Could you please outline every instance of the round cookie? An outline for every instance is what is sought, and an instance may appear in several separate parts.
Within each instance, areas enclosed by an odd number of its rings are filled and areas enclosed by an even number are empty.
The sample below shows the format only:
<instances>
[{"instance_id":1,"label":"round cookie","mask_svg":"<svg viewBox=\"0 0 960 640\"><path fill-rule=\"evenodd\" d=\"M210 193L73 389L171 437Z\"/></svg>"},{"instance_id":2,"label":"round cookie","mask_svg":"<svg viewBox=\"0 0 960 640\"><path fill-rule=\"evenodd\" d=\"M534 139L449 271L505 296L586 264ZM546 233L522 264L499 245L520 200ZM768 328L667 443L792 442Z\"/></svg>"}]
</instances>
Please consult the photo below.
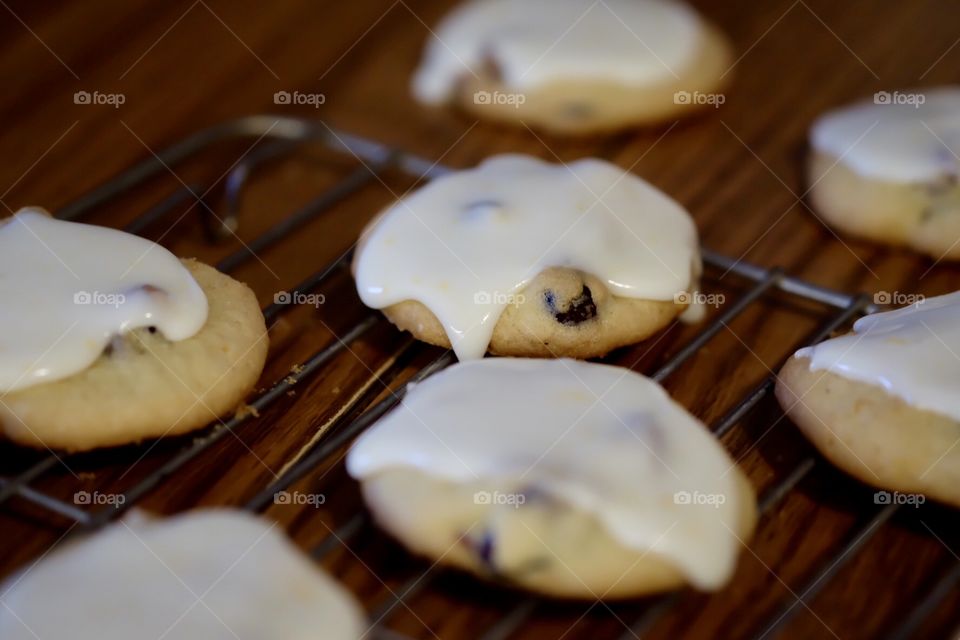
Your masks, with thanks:
<instances>
[{"instance_id":1,"label":"round cookie","mask_svg":"<svg viewBox=\"0 0 960 640\"><path fill-rule=\"evenodd\" d=\"M513 356L591 358L645 339L670 324L687 309L698 284L701 268L696 229L689 215L681 206L637 177L603 161L589 159L558 166L525 156L507 155L490 158L476 168L442 176L383 211L365 228L352 265L361 300L422 341L454 349L461 360L482 357L485 352ZM696 320L695 308L682 319Z\"/></svg>"},{"instance_id":2,"label":"round cookie","mask_svg":"<svg viewBox=\"0 0 960 640\"><path fill-rule=\"evenodd\" d=\"M853 332L800 350L784 365L777 379L776 394L785 412L822 453L837 466L869 484L901 493L919 493L960 507L960 450L960 404L957 400L955 382L960 376L960 363L954 355L960 351L960 292L933 298L922 298L915 304L897 310L865 316L854 324Z\"/></svg>"},{"instance_id":3,"label":"round cookie","mask_svg":"<svg viewBox=\"0 0 960 640\"><path fill-rule=\"evenodd\" d=\"M0 394L0 428L5 436L22 445L78 451L137 442L145 439L182 434L204 426L237 408L255 385L265 364L268 340L263 316L254 293L245 285L195 260L182 261L204 293L210 306L207 319L200 331L191 337L174 343L145 327L114 338L107 350L87 369L70 377Z\"/></svg>"},{"instance_id":4,"label":"round cookie","mask_svg":"<svg viewBox=\"0 0 960 640\"><path fill-rule=\"evenodd\" d=\"M379 525L417 554L433 559L442 558L443 563L490 580L501 581L552 597L583 599L627 599L680 588L690 581L674 563L654 551L636 551L612 536L593 515L543 495L523 494L524 504L477 504L477 496L514 495L515 487L490 483L455 483L443 481L415 469L391 468L367 478L362 483L363 496ZM741 473L736 473L736 500L741 509L729 524L735 535L746 543L751 536L757 519L752 486Z\"/></svg>"},{"instance_id":5,"label":"round cookie","mask_svg":"<svg viewBox=\"0 0 960 640\"><path fill-rule=\"evenodd\" d=\"M960 451L956 445L960 435L960 422L937 413L916 408L880 387L849 379L829 371L811 371L809 358L793 358L785 364L778 377L776 395L785 412L826 458L841 469L870 485L903 493L919 493L945 503L960 507Z\"/></svg>"},{"instance_id":6,"label":"round cookie","mask_svg":"<svg viewBox=\"0 0 960 640\"><path fill-rule=\"evenodd\" d=\"M363 496L379 524L414 552L484 577L555 597L612 599L635 597L692 584L703 591L720 589L735 571L739 548L750 538L757 519L755 499L751 485L715 439L654 382L628 370L580 361L495 358L457 364L412 387L399 407L360 437L347 457L347 470L362 483Z\"/></svg>"},{"instance_id":7,"label":"round cookie","mask_svg":"<svg viewBox=\"0 0 960 640\"><path fill-rule=\"evenodd\" d=\"M168 640L289 640L315 638L330 640L358 640L369 628L358 602L285 537L277 525L235 509L205 509L160 519L137 512L90 535L72 538L0 585L4 606L0 608L0 636L6 640L64 639L79 640L120 640L164 638Z\"/></svg>"},{"instance_id":8,"label":"round cookie","mask_svg":"<svg viewBox=\"0 0 960 640\"><path fill-rule=\"evenodd\" d=\"M724 35L684 4L670 0L612 0L598 5L587 0L471 0L455 10L439 24L414 79L413 90L418 99L429 104L454 102L480 117L517 124L525 124L562 134L584 134L609 131L657 122L683 115L699 106L723 104L718 93L733 62L732 48Z\"/></svg>"},{"instance_id":9,"label":"round cookie","mask_svg":"<svg viewBox=\"0 0 960 640\"><path fill-rule=\"evenodd\" d=\"M873 101L864 101L820 117L811 130L811 155L808 168L811 203L824 220L844 233L896 246L906 246L937 259L960 259L960 185L957 181L960 143L960 88L948 87L921 92L907 93L877 93Z\"/></svg>"}]
</instances>

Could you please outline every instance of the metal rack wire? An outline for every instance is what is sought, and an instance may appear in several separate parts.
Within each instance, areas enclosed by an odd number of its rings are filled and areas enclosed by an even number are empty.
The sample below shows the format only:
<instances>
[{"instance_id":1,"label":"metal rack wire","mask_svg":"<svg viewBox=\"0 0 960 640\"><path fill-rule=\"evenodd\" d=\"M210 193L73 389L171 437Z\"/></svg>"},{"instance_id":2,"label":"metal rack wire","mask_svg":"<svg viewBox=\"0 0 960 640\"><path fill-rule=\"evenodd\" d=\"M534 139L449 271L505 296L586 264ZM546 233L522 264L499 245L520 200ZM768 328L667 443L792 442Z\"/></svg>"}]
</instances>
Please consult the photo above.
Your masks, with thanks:
<instances>
[{"instance_id":1,"label":"metal rack wire","mask_svg":"<svg viewBox=\"0 0 960 640\"><path fill-rule=\"evenodd\" d=\"M384 169L398 169L417 180L437 177L450 169L377 142L330 129L320 121L263 115L238 119L200 131L135 166L57 212L59 218L76 220L168 169L224 142L250 138L267 141L231 170L225 181L226 212L214 216L208 202L200 201L204 229L212 239L236 227L241 196L250 177L265 163L289 155L306 143L318 143L356 158L361 166L292 215L273 226L215 266L228 273L285 238L376 179ZM246 411L203 433L123 492L122 507L108 506L87 510L39 491L33 484L57 466L58 457L46 455L15 476L0 476L0 506L17 498L74 521L87 530L107 524L159 486L165 479L276 402L300 381L310 378L381 321L379 314L371 312L336 341L318 351L248 402L254 411ZM866 297L837 292L786 275L779 269L767 269L704 250L704 262L709 268L735 274L750 287L651 375L660 382L666 379L752 304L774 291L825 306L834 312L806 343L816 343L861 314L876 310ZM246 503L245 508L259 512L272 503L274 495L317 469L401 400L405 392L402 388L364 410L361 393L351 399L316 445ZM768 637L785 626L804 603L812 599L862 549L897 511L897 505L886 505L853 531L841 548L818 568L798 592L799 600L786 601L764 627L756 630L756 637ZM960 562L917 601L900 626L890 632L890 639L908 638L960 582ZM140 233L204 191L202 185L183 185L127 225L126 231ZM476 634L485 640L504 639L524 628L540 604L536 598L521 599L492 626ZM724 435L772 392L775 378L771 374L748 392L711 427L718 438ZM821 462L815 457L804 458L759 499L760 514L769 513ZM653 599L622 637L644 636L685 594L681 591ZM410 579L371 611L371 620L382 620L390 610L427 587L438 573L433 571ZM361 531L367 522L364 510L360 510L311 551L319 559ZM289 291L293 294L309 294L350 263L347 253L313 273ZM455 362L449 351L413 375L410 381L418 381ZM289 309L289 305L272 304L263 309L268 325ZM375 632L385 639L406 637L379 624ZM401 354L415 348L413 340L401 346Z\"/></svg>"}]
</instances>

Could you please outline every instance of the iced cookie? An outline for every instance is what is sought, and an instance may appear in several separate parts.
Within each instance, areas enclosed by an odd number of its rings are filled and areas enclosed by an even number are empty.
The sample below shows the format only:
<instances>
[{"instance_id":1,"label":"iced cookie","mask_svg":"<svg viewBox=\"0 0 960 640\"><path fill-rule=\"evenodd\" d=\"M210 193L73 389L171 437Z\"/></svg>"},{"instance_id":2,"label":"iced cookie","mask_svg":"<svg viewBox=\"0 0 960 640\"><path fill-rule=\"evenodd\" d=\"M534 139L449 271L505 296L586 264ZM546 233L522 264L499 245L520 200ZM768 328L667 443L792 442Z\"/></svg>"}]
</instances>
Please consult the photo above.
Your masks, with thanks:
<instances>
[{"instance_id":1,"label":"iced cookie","mask_svg":"<svg viewBox=\"0 0 960 640\"><path fill-rule=\"evenodd\" d=\"M701 590L719 590L733 574L740 547L751 536L757 516L751 485L712 435L651 380L625 369L580 361L495 358L457 364L412 387L399 407L361 436L348 454L347 471L361 482L363 494L378 523L413 551L483 576L554 596L580 598L627 598L691 584Z\"/></svg>"},{"instance_id":2,"label":"iced cookie","mask_svg":"<svg viewBox=\"0 0 960 640\"><path fill-rule=\"evenodd\" d=\"M167 640L233 640L240 639L301 640L320 637L326 640L357 640L368 629L361 611L353 599L286 538L276 525L239 511L213 508L159 520L135 513L101 531L53 550L34 566L29 566L0 585L4 606L0 608L0 636L6 640L121 640L163 638Z\"/></svg>"},{"instance_id":3,"label":"iced cookie","mask_svg":"<svg viewBox=\"0 0 960 640\"><path fill-rule=\"evenodd\" d=\"M577 134L618 129L673 118L704 104L723 103L717 92L732 63L731 47L724 36L684 3L670 0L609 0L597 3L590 0L467 0L438 25L413 80L413 94L422 102L433 105L454 102L481 117L537 127L560 133Z\"/></svg>"},{"instance_id":4,"label":"iced cookie","mask_svg":"<svg viewBox=\"0 0 960 640\"><path fill-rule=\"evenodd\" d=\"M872 485L905 493L919 493L960 507L960 401L956 392L960 373L960 293L952 293L894 311L867 316L856 322L852 333L800 350L780 371L776 394L783 409L825 456L843 470Z\"/></svg>"},{"instance_id":5,"label":"iced cookie","mask_svg":"<svg viewBox=\"0 0 960 640\"><path fill-rule=\"evenodd\" d=\"M5 306L0 317L0 427L7 438L28 446L80 450L137 442L143 439L180 434L203 426L238 407L255 384L263 368L268 346L265 323L252 290L196 260L180 260L150 241L111 229L55 220L39 210L26 209L0 223L0 298Z\"/></svg>"},{"instance_id":6,"label":"iced cookie","mask_svg":"<svg viewBox=\"0 0 960 640\"><path fill-rule=\"evenodd\" d=\"M380 309L400 328L429 343L453 348L460 360L482 357L486 351L502 355L544 357L564 356L584 358L604 355L612 349L643 340L669 324L684 311L698 283L701 267L695 224L683 207L641 179L603 160L587 159L560 166L522 155L503 155L490 158L477 167L440 177L389 207L368 226L356 252L354 270L361 299L370 307Z\"/></svg>"},{"instance_id":7,"label":"iced cookie","mask_svg":"<svg viewBox=\"0 0 960 640\"><path fill-rule=\"evenodd\" d=\"M960 259L960 186L957 181L960 149L960 87L945 87L906 93L877 93L874 98L827 114L816 121L811 130L810 195L814 207L828 223L849 234L894 245L904 245L939 259Z\"/></svg>"}]
</instances>

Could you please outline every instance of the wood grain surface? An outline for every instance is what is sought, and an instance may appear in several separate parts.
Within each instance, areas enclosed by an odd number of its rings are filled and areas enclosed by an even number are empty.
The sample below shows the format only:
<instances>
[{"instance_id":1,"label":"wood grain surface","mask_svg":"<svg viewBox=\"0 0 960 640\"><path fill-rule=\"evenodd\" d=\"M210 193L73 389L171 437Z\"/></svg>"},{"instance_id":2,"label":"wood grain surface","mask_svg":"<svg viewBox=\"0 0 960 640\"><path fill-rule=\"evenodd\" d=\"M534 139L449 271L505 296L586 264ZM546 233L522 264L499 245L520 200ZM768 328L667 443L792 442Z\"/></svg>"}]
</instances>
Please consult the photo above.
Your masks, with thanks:
<instances>
[{"instance_id":1,"label":"wood grain surface","mask_svg":"<svg viewBox=\"0 0 960 640\"><path fill-rule=\"evenodd\" d=\"M806 206L803 171L807 129L819 112L874 92L956 82L960 65L960 4L946 0L792 0L696 2L700 10L730 35L739 51L724 105L678 123L612 136L571 140L480 122L455 111L422 109L409 97L408 82L423 44L452 1L353 0L349 2L220 0L42 2L0 0L0 118L0 200L9 212L29 204L59 209L116 174L197 129L254 112L304 116L344 131L365 135L454 167L467 167L496 152L517 151L563 162L590 155L605 157L651 181L691 209L706 247L843 291L940 294L960 287L958 267L835 235ZM519 611L530 615L507 638L878 638L895 630L940 581L960 565L960 530L955 512L932 505L906 509L872 529L864 547L843 555L878 511L873 492L817 459L811 472L764 516L730 587L714 595L683 592L672 598L612 604L543 602L450 573L410 556L366 521L355 484L344 476L339 453L290 488L326 496L323 506L271 505L267 510L305 550L326 544L320 562L350 588L384 627L414 638L477 638ZM207 505L243 505L331 434L329 428L359 414L443 351L414 344L382 320L322 369L149 491L138 505L164 514ZM831 310L774 293L751 306L665 381L672 395L708 424L716 422L827 319ZM244 193L237 236L212 245L204 239L195 197L145 232L177 253L215 261L234 252L359 167L354 159L313 146L262 167ZM390 170L277 245L250 256L232 272L255 288L264 305L350 248L366 220L416 181ZM192 442L186 438L79 456L62 456L30 486L71 503L77 490L124 493ZM348 274L340 273L323 286L324 304L283 314L273 330L273 347L264 387L371 315L358 301ZM722 438L763 496L812 452L769 396ZM192 185L216 211L223 208L223 177L230 168L266 143L256 140L232 141L170 170L87 218L118 227L185 185ZM0 572L26 565L78 527L17 495L0 504ZM675 326L655 340L614 354L612 361L650 373L694 336L698 328ZM954 581L915 634L920 638L958 637L960 590ZM0 445L0 476L9 480L45 455ZM705 289L735 299L747 284L735 276L711 271ZM275 91L323 93L322 107L274 105ZM74 103L77 91L122 95L122 105ZM814 575L838 562L836 574L806 593ZM629 630L652 607L662 607L648 628Z\"/></svg>"}]
</instances>

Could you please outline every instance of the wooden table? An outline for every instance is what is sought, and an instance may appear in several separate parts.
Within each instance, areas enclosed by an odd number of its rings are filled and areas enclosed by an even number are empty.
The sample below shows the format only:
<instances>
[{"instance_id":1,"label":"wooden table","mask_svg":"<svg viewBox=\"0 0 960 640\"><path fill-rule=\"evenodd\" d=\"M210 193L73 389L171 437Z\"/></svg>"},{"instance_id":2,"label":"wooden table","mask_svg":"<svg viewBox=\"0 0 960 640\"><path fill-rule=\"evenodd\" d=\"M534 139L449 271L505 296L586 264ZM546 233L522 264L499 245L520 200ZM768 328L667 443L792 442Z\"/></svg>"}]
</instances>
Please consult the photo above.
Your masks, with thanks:
<instances>
[{"instance_id":1,"label":"wooden table","mask_svg":"<svg viewBox=\"0 0 960 640\"><path fill-rule=\"evenodd\" d=\"M194 130L234 117L262 112L304 116L406 149L454 167L469 166L494 152L521 151L554 161L601 155L650 180L693 211L706 247L839 290L941 294L960 286L957 267L835 236L805 204L803 170L807 126L823 110L878 91L955 82L960 61L960 5L942 0L697 2L701 10L731 35L741 53L723 107L676 124L603 138L569 140L477 122L461 113L423 110L408 96L407 83L429 29L453 2L397 0L339 2L207 0L146 3L98 0L80 3L3 0L0 4L0 76L5 80L0 137L0 199L9 211L30 204L58 210L97 185ZM933 505L900 510L890 521L865 528L878 511L872 492L817 459L811 472L765 515L730 587L713 596L684 592L671 599L614 604L529 602L519 609L530 616L509 638L619 638L654 605L650 638L876 638L893 630L939 583L946 590L915 637L956 637L960 591L954 578L960 558L960 531L955 513ZM147 492L138 505L165 514L203 505L243 505L326 437L443 352L414 345L382 321L325 367ZM523 596L441 571L407 554L365 521L357 521L359 493L337 463L314 468L290 489L325 494L323 506L271 505L268 510L306 550L329 541L321 561L373 611L387 611L384 625L413 638L476 638L527 602ZM825 309L772 294L750 307L665 381L674 397L710 425L780 364L825 319ZM279 245L260 252L234 270L269 304L276 292L287 289L349 248L364 221L414 182L390 170ZM264 166L244 194L238 234L245 244L357 168L352 159L312 147ZM77 490L123 493L192 442L186 439L56 460L29 486L68 503ZM342 274L324 285L325 305L281 315L264 386L369 316ZM812 451L769 396L723 438L762 495L783 480ZM168 172L88 217L95 222L120 226L185 184L210 193L206 201L217 210L224 171L265 146L266 141L231 142ZM20 495L0 503L0 565L6 575L76 529L71 518L52 514ZM197 207L187 203L146 233L178 253L215 261L243 247L237 238L212 245L203 240ZM616 354L612 361L650 373L688 342L698 329L675 326L658 340ZM10 479L45 456L5 445L0 448L0 476ZM275 91L323 93L323 107L274 105ZM713 273L706 289L737 298L745 283ZM122 96L123 105L74 103L77 91ZM834 565L838 571L807 594L812 578ZM842 554L866 532L864 547ZM344 525L360 522L341 542Z\"/></svg>"}]
</instances>

